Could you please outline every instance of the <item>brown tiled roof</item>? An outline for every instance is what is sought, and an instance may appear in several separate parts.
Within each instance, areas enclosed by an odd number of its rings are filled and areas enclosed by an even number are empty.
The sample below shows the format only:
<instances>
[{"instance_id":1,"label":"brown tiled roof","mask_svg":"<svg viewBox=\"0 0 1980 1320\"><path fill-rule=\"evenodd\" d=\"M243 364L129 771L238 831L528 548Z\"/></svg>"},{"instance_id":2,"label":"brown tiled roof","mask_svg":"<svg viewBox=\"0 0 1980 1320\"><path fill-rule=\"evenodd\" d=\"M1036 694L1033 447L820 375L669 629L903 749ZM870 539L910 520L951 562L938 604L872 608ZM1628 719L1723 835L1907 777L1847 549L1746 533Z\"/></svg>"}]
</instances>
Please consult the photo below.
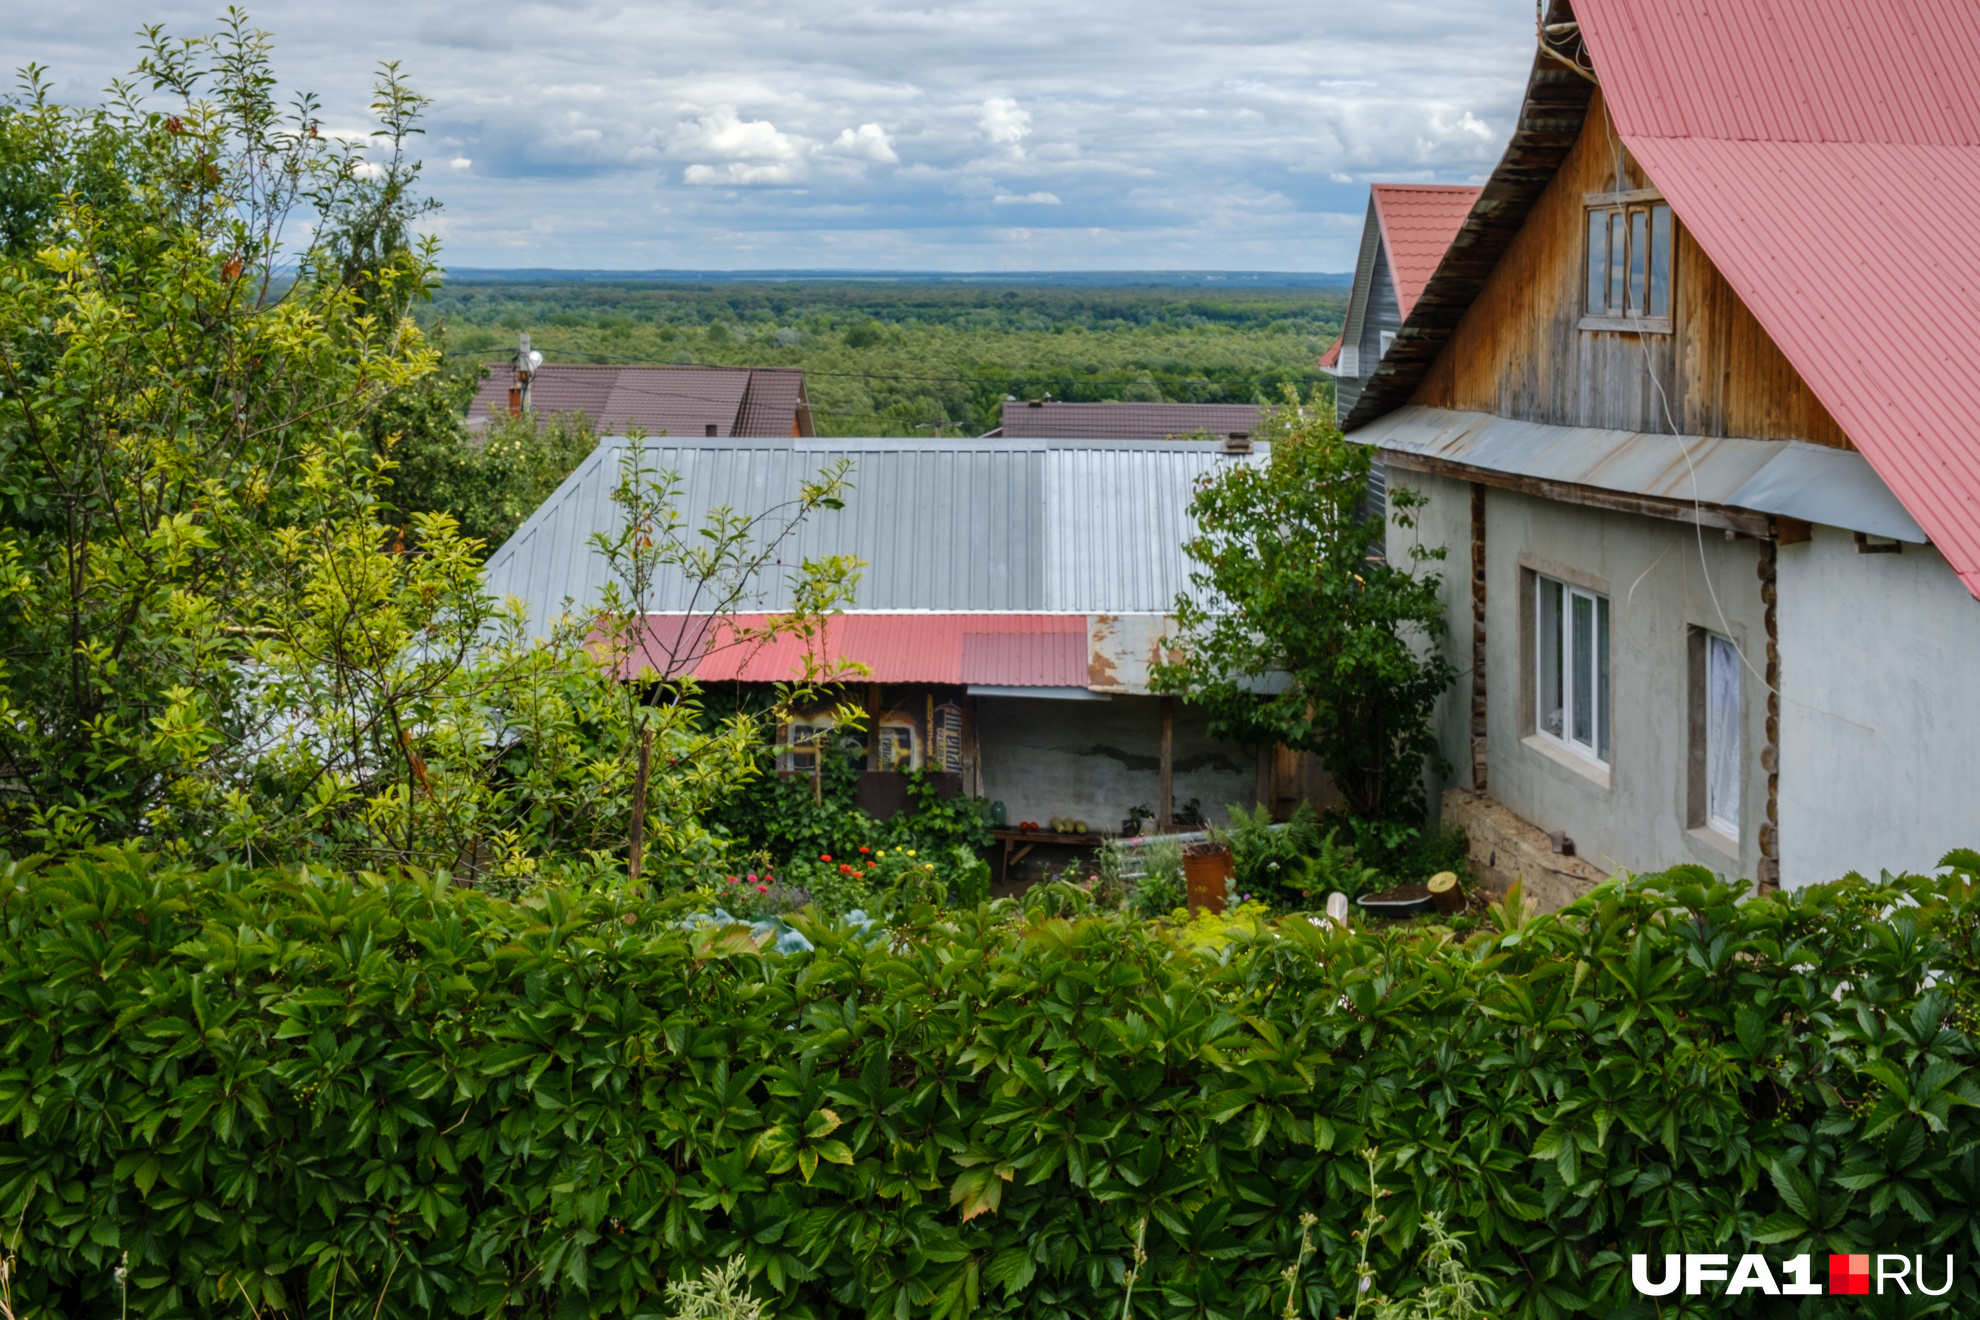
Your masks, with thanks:
<instances>
[{"instance_id":1,"label":"brown tiled roof","mask_svg":"<svg viewBox=\"0 0 1980 1320\"><path fill-rule=\"evenodd\" d=\"M1251 433L1259 428L1263 410L1254 405L1108 402L1090 403L1007 400L1003 405L1002 435L1007 438L1092 439L1160 439L1192 436L1204 431L1215 437Z\"/></svg>"},{"instance_id":2,"label":"brown tiled roof","mask_svg":"<svg viewBox=\"0 0 1980 1320\"><path fill-rule=\"evenodd\" d=\"M531 385L531 408L539 415L583 411L601 434L619 433L636 426L651 435L789 438L810 427L800 427L803 374L801 370L694 366L612 366L552 364L539 368ZM506 413L513 370L509 363L493 364L467 414L471 426Z\"/></svg>"}]
</instances>

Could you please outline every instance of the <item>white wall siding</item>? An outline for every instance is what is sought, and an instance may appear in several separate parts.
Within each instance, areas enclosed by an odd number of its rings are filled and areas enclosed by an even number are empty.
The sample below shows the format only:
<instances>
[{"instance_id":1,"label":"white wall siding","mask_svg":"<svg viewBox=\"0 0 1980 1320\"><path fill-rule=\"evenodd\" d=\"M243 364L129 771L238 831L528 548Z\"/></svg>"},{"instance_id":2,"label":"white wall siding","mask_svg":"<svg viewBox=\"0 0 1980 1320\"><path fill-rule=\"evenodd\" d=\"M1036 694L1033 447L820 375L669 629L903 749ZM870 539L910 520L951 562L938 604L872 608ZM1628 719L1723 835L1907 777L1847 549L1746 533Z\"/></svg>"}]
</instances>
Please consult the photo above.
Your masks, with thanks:
<instances>
[{"instance_id":1,"label":"white wall siding","mask_svg":"<svg viewBox=\"0 0 1980 1320\"><path fill-rule=\"evenodd\" d=\"M1783 884L1790 888L1834 879L1852 870L1874 877L1881 871L1929 871L1951 847L1980 847L1980 608L1934 549L1907 544L1901 554L1858 554L1850 532L1817 525L1811 542L1780 548L1777 616L1782 663L1780 814Z\"/></svg>"}]
</instances>

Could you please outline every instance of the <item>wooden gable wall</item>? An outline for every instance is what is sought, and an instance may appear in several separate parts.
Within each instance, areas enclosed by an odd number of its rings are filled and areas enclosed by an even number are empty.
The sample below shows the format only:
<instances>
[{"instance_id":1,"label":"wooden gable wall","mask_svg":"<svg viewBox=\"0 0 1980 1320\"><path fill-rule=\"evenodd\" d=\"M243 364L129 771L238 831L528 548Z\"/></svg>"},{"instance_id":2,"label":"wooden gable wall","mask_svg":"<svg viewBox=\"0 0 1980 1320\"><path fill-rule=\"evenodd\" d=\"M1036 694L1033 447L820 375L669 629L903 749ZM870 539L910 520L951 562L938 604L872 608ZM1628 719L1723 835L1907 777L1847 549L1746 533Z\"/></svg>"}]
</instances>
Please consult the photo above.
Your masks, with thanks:
<instances>
[{"instance_id":1,"label":"wooden gable wall","mask_svg":"<svg viewBox=\"0 0 1980 1320\"><path fill-rule=\"evenodd\" d=\"M1625 190L1654 186L1616 139L1598 89L1578 140L1414 394L1411 402L1553 424L1671 433L1656 387L1660 383L1672 418L1682 434L1807 441L1842 448L1852 448L1845 434L1677 219L1672 334L1580 330L1585 288L1586 193L1615 191L1619 158Z\"/></svg>"}]
</instances>

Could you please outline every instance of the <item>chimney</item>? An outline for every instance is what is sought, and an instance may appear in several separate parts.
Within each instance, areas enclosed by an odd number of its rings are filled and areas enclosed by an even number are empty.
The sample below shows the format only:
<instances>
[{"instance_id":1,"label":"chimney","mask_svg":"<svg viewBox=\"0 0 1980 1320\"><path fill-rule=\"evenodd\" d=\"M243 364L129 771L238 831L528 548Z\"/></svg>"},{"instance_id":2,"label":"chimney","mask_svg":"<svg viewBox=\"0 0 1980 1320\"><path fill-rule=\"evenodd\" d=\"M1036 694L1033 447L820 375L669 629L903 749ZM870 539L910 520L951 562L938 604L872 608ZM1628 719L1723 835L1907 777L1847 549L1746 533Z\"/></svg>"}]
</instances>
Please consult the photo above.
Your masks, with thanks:
<instances>
[{"instance_id":1,"label":"chimney","mask_svg":"<svg viewBox=\"0 0 1980 1320\"><path fill-rule=\"evenodd\" d=\"M714 437L718 436L718 425L715 423L707 423L705 426L705 436L710 437Z\"/></svg>"},{"instance_id":2,"label":"chimney","mask_svg":"<svg viewBox=\"0 0 1980 1320\"><path fill-rule=\"evenodd\" d=\"M529 332L522 331L519 338L519 347L515 371L515 381L509 392L511 416L520 416L522 412L531 408L531 385L535 373L542 363L542 354L531 350Z\"/></svg>"},{"instance_id":3,"label":"chimney","mask_svg":"<svg viewBox=\"0 0 1980 1320\"><path fill-rule=\"evenodd\" d=\"M1226 435L1222 444L1222 453L1237 455L1244 455L1253 453L1253 446L1249 434L1245 432L1237 432Z\"/></svg>"}]
</instances>

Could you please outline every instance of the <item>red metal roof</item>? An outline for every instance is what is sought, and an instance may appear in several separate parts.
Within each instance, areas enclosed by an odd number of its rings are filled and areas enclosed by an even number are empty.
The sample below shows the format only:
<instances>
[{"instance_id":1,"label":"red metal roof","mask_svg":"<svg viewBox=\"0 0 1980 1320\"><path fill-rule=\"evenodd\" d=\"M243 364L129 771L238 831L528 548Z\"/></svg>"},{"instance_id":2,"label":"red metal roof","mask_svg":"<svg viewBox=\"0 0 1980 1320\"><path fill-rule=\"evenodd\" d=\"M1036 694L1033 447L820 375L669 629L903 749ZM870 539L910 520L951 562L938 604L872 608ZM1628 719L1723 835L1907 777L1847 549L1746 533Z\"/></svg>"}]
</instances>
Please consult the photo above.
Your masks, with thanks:
<instances>
[{"instance_id":1,"label":"red metal roof","mask_svg":"<svg viewBox=\"0 0 1980 1320\"><path fill-rule=\"evenodd\" d=\"M1721 273L1973 593L1980 596L1980 199L1980 8L1966 0L1577 0L1574 6L1619 135Z\"/></svg>"},{"instance_id":2,"label":"red metal roof","mask_svg":"<svg viewBox=\"0 0 1980 1320\"><path fill-rule=\"evenodd\" d=\"M1339 353L1343 340L1343 336L1337 335L1337 337L1319 357L1317 365L1324 367L1335 367L1338 363Z\"/></svg>"},{"instance_id":3,"label":"red metal roof","mask_svg":"<svg viewBox=\"0 0 1980 1320\"><path fill-rule=\"evenodd\" d=\"M1480 193L1482 188L1438 185L1375 184L1370 189L1394 279L1401 316L1407 318Z\"/></svg>"},{"instance_id":4,"label":"red metal roof","mask_svg":"<svg viewBox=\"0 0 1980 1320\"><path fill-rule=\"evenodd\" d=\"M871 671L850 678L856 682L972 684L1027 687L1088 686L1087 621L1084 615L872 613L840 615L829 620L817 653L822 664L858 660ZM658 616L650 634L657 648L683 636L709 645L693 671L701 681L781 682L796 680L804 674L806 642L788 633L765 644L736 640L733 629L682 628L679 616ZM736 615L733 627L744 630L762 629L768 615Z\"/></svg>"}]
</instances>

